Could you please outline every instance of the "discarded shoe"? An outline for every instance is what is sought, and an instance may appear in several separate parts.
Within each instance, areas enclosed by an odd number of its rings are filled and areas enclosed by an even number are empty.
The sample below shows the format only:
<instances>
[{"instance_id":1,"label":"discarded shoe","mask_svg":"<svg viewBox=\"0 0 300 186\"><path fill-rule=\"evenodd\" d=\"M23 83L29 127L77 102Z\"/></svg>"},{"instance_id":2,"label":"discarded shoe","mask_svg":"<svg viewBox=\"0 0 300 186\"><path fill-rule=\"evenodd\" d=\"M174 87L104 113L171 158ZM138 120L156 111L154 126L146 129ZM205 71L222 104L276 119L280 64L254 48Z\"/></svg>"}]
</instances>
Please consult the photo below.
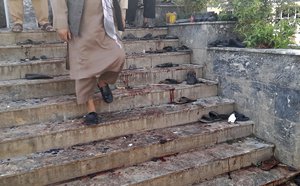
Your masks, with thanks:
<instances>
[{"instance_id":1,"label":"discarded shoe","mask_svg":"<svg viewBox=\"0 0 300 186\"><path fill-rule=\"evenodd\" d=\"M47 75L41 74L25 74L25 79L29 80L44 79L53 79L53 77Z\"/></svg>"},{"instance_id":2,"label":"discarded shoe","mask_svg":"<svg viewBox=\"0 0 300 186\"><path fill-rule=\"evenodd\" d=\"M113 102L113 95L110 88L108 84L105 85L107 86L101 87L100 88L99 84L97 85L101 93L103 100L107 103L109 103Z\"/></svg>"},{"instance_id":3,"label":"discarded shoe","mask_svg":"<svg viewBox=\"0 0 300 186\"><path fill-rule=\"evenodd\" d=\"M235 114L236 120L237 121L249 121L249 117L247 117L243 114L239 113L235 111L236 112L232 112Z\"/></svg>"},{"instance_id":4,"label":"discarded shoe","mask_svg":"<svg viewBox=\"0 0 300 186\"><path fill-rule=\"evenodd\" d=\"M163 48L164 51L169 52L177 52L176 48L175 48L171 46L167 46Z\"/></svg>"},{"instance_id":5,"label":"discarded shoe","mask_svg":"<svg viewBox=\"0 0 300 186\"><path fill-rule=\"evenodd\" d=\"M262 163L260 167L262 170L267 171L271 170L273 168L279 164L279 162L273 157L270 159L262 162Z\"/></svg>"},{"instance_id":6,"label":"discarded shoe","mask_svg":"<svg viewBox=\"0 0 300 186\"><path fill-rule=\"evenodd\" d=\"M83 117L84 119L84 123L82 124L88 125L86 126L98 124L99 122L99 118L97 113L95 112L91 112L89 113Z\"/></svg>"},{"instance_id":7,"label":"discarded shoe","mask_svg":"<svg viewBox=\"0 0 300 186\"><path fill-rule=\"evenodd\" d=\"M239 40L237 39L229 39L229 47L233 47L244 48L247 46Z\"/></svg>"},{"instance_id":8,"label":"discarded shoe","mask_svg":"<svg viewBox=\"0 0 300 186\"><path fill-rule=\"evenodd\" d=\"M46 42L44 41L34 41L30 39L27 39L27 40L19 42L17 42L17 45L38 45L43 44Z\"/></svg>"},{"instance_id":9,"label":"discarded shoe","mask_svg":"<svg viewBox=\"0 0 300 186\"><path fill-rule=\"evenodd\" d=\"M194 16L194 21L197 22L213 21L217 21L218 19L218 15L214 12L207 12L205 13L204 13L197 15Z\"/></svg>"},{"instance_id":10,"label":"discarded shoe","mask_svg":"<svg viewBox=\"0 0 300 186\"><path fill-rule=\"evenodd\" d=\"M212 111L211 110L208 114L208 115L212 120L216 121L220 121L223 119L219 116L221 115L216 112Z\"/></svg>"},{"instance_id":11,"label":"discarded shoe","mask_svg":"<svg viewBox=\"0 0 300 186\"><path fill-rule=\"evenodd\" d=\"M211 111L207 114L209 115L203 115L199 120L200 122L205 123L211 123L219 121L223 120L222 119L218 113L213 111Z\"/></svg>"},{"instance_id":12,"label":"discarded shoe","mask_svg":"<svg viewBox=\"0 0 300 186\"><path fill-rule=\"evenodd\" d=\"M163 53L166 51L162 50L148 50L150 51L145 51L145 53L152 54Z\"/></svg>"},{"instance_id":13,"label":"discarded shoe","mask_svg":"<svg viewBox=\"0 0 300 186\"><path fill-rule=\"evenodd\" d=\"M178 47L175 49L178 51L191 51L191 49L185 45L183 45Z\"/></svg>"},{"instance_id":14,"label":"discarded shoe","mask_svg":"<svg viewBox=\"0 0 300 186\"><path fill-rule=\"evenodd\" d=\"M174 79L166 79L161 81L160 80L159 84L179 84L182 83Z\"/></svg>"},{"instance_id":15,"label":"discarded shoe","mask_svg":"<svg viewBox=\"0 0 300 186\"><path fill-rule=\"evenodd\" d=\"M152 34L150 33L147 34L139 39L143 40L149 40L154 39Z\"/></svg>"},{"instance_id":16,"label":"discarded shoe","mask_svg":"<svg viewBox=\"0 0 300 186\"><path fill-rule=\"evenodd\" d=\"M132 34L130 33L123 37L124 40L139 40L139 38L138 38Z\"/></svg>"},{"instance_id":17,"label":"discarded shoe","mask_svg":"<svg viewBox=\"0 0 300 186\"><path fill-rule=\"evenodd\" d=\"M33 61L35 60L39 60L40 59L35 56L34 56L31 58L29 59Z\"/></svg>"},{"instance_id":18,"label":"discarded shoe","mask_svg":"<svg viewBox=\"0 0 300 186\"><path fill-rule=\"evenodd\" d=\"M186 97L181 97L173 102L176 104L182 104L191 103L197 101L195 99L191 99Z\"/></svg>"},{"instance_id":19,"label":"discarded shoe","mask_svg":"<svg viewBox=\"0 0 300 186\"><path fill-rule=\"evenodd\" d=\"M167 63L162 63L164 64L160 64L156 65L156 67L163 68L171 67L175 67L179 66L179 64Z\"/></svg>"},{"instance_id":20,"label":"discarded shoe","mask_svg":"<svg viewBox=\"0 0 300 186\"><path fill-rule=\"evenodd\" d=\"M46 55L44 55L40 56L41 61L42 60L44 60L48 59Z\"/></svg>"},{"instance_id":21,"label":"discarded shoe","mask_svg":"<svg viewBox=\"0 0 300 186\"><path fill-rule=\"evenodd\" d=\"M243 42L238 39L231 39L227 40L217 40L209 44L208 43L208 47L230 47L245 48L246 45Z\"/></svg>"},{"instance_id":22,"label":"discarded shoe","mask_svg":"<svg viewBox=\"0 0 300 186\"><path fill-rule=\"evenodd\" d=\"M196 76L196 72L192 70L188 72L187 75L186 81L188 85L192 85L196 84L200 82L197 78Z\"/></svg>"}]
</instances>

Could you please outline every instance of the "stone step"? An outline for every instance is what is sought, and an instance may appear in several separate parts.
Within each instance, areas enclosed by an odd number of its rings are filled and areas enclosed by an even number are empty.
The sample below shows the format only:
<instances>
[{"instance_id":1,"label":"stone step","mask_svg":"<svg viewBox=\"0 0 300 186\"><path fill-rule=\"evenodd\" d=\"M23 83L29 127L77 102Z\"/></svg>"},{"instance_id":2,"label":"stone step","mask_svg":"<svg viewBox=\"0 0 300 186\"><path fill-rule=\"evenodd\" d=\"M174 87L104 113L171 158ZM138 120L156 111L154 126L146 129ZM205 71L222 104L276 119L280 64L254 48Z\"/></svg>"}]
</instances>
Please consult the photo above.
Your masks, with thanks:
<instances>
[{"instance_id":1,"label":"stone step","mask_svg":"<svg viewBox=\"0 0 300 186\"><path fill-rule=\"evenodd\" d=\"M60 40L56 32L46 32L38 30L25 30L21 33L14 33L9 30L11 29L0 29L0 46L4 46L17 44L19 42L23 42L27 40L28 39L30 39L34 41L55 42L60 41ZM148 29L140 28L137 28L133 29L126 29L123 35L127 35L129 32L137 37L142 37L149 33L151 33L153 36L167 34L168 30L167 28L154 28Z\"/></svg>"},{"instance_id":2,"label":"stone step","mask_svg":"<svg viewBox=\"0 0 300 186\"><path fill-rule=\"evenodd\" d=\"M131 34L132 34L137 37L140 38L146 35L147 34L151 33L153 36L164 35L168 34L168 29L166 26L165 28L161 27L156 27L158 28L131 28L125 29L125 31L122 36L124 36L130 33Z\"/></svg>"},{"instance_id":3,"label":"stone step","mask_svg":"<svg viewBox=\"0 0 300 186\"><path fill-rule=\"evenodd\" d=\"M100 185L121 186L125 185L146 186L159 186L163 185L178 186L184 186L193 184L193 183L208 179L214 176L246 167L269 158L273 155L273 145L267 144L255 138L246 138L236 142L224 143L212 146L212 147L201 148L185 153L176 154L172 156L158 158L151 161L125 168L117 169L98 174L94 174L86 177L80 178L67 182L60 183L55 185L73 186L78 185Z\"/></svg>"},{"instance_id":4,"label":"stone step","mask_svg":"<svg viewBox=\"0 0 300 186\"><path fill-rule=\"evenodd\" d=\"M35 41L53 42L57 42L60 41L56 32L46 32L39 30L25 30L21 33L14 33L9 30L11 29L0 29L0 46L14 45L18 43L19 42L23 42L29 39Z\"/></svg>"},{"instance_id":5,"label":"stone step","mask_svg":"<svg viewBox=\"0 0 300 186\"><path fill-rule=\"evenodd\" d=\"M16 80L0 81L0 94L2 100L10 100L14 101L21 100L36 98L40 98L72 94L75 94L75 85L74 80L72 80L67 76L59 76L52 79L44 80L30 80L22 79ZM164 80L168 78L175 79L179 81L184 81L186 78L187 71L194 70L198 78L202 76L202 67L198 65L182 65L178 67L164 68L138 69L134 70L123 70L116 85L118 87L131 87L144 85L151 84L158 84L162 80ZM214 84L214 82L210 82Z\"/></svg>"},{"instance_id":6,"label":"stone step","mask_svg":"<svg viewBox=\"0 0 300 186\"><path fill-rule=\"evenodd\" d=\"M197 123L161 129L159 129L127 135L121 137L94 142L87 144L78 145L62 149L53 149L45 152L35 153L22 157L5 160L0 161L0 185L23 185L44 185L66 180L120 167L135 165L155 158L177 153L181 153L191 149L218 144L226 141L238 138L246 137L252 134L253 126L252 122L246 122L235 125L229 125L223 122L207 125ZM271 148L271 146L261 146L267 148Z\"/></svg>"},{"instance_id":7,"label":"stone step","mask_svg":"<svg viewBox=\"0 0 300 186\"><path fill-rule=\"evenodd\" d=\"M193 186L275 186L280 185L286 182L293 177L300 173L299 171L295 171L289 170L289 169L286 165L280 164L278 166L268 171L261 170L260 168L255 167L251 167L231 172L224 175L219 176L211 180L196 184Z\"/></svg>"},{"instance_id":8,"label":"stone step","mask_svg":"<svg viewBox=\"0 0 300 186\"><path fill-rule=\"evenodd\" d=\"M82 124L82 119L78 117L78 119L68 120L64 122L55 121L51 122L44 122L40 124L32 125L25 125L17 127L4 128L0 129L0 159L6 158L37 152L45 151L45 150L71 146L76 144L87 143L93 141L101 140L148 130L173 126L180 125L197 121L204 114L206 114L210 111L215 111L219 113L231 113L233 110L233 101L231 100L216 97L210 98L199 99L197 102L183 105L165 104L159 106L143 107L137 107L125 110L114 112L100 113L102 120L101 124L91 127L87 127Z\"/></svg>"},{"instance_id":9,"label":"stone step","mask_svg":"<svg viewBox=\"0 0 300 186\"><path fill-rule=\"evenodd\" d=\"M136 53L142 53L146 51L153 50L161 50L166 46L178 47L179 45L179 40L177 39L166 39L162 40L135 40L131 41L127 40L128 41L123 41L125 50L127 54Z\"/></svg>"},{"instance_id":10,"label":"stone step","mask_svg":"<svg viewBox=\"0 0 300 186\"><path fill-rule=\"evenodd\" d=\"M66 56L66 44L62 43L50 43L52 44L44 43L46 44L34 45L22 45L20 46L16 45L0 46L0 56L1 60L6 61L14 61L22 59L32 59L34 56L38 58L43 55L47 56L49 58L57 58ZM134 53L141 53L151 49L155 50L159 50L166 46L178 47L179 44L178 39L169 39L165 40L144 40L128 41L124 41L124 47L125 51L129 54Z\"/></svg>"},{"instance_id":11,"label":"stone step","mask_svg":"<svg viewBox=\"0 0 300 186\"><path fill-rule=\"evenodd\" d=\"M8 127L52 121L61 121L70 118L81 116L86 113L86 108L85 104L77 105L75 95L65 95L67 96L48 97L37 99L31 99L15 101L4 101L0 102L0 128ZM217 96L217 86L215 85L200 83L202 84L190 85L183 84L175 85L152 85L138 86L131 89L117 89L113 90L114 98L114 102L110 104L105 103L102 99L100 93L95 95L95 103L98 112L108 112L139 107L164 104L172 102L173 100L183 96L194 99L213 96Z\"/></svg>"},{"instance_id":12,"label":"stone step","mask_svg":"<svg viewBox=\"0 0 300 186\"><path fill-rule=\"evenodd\" d=\"M17 61L0 61L0 80L6 80L19 79L24 78L26 73L41 73L53 76L65 75L69 73L65 68L65 58L54 58L46 60L30 61L25 62ZM125 62L124 69L128 69L129 67L144 68L150 68L154 67L159 64L170 62L177 64L185 64L191 62L191 54L188 52L171 52L173 53L151 54L142 54L128 55Z\"/></svg>"},{"instance_id":13,"label":"stone step","mask_svg":"<svg viewBox=\"0 0 300 186\"><path fill-rule=\"evenodd\" d=\"M58 58L65 57L66 55L66 45L62 43L55 43L57 44L52 44L32 45L25 45L21 46L15 45L0 46L0 57L1 61L19 61L20 59L24 59L29 58L27 59L32 59L33 57L34 56L38 58L43 55L47 57L48 58Z\"/></svg>"}]
</instances>

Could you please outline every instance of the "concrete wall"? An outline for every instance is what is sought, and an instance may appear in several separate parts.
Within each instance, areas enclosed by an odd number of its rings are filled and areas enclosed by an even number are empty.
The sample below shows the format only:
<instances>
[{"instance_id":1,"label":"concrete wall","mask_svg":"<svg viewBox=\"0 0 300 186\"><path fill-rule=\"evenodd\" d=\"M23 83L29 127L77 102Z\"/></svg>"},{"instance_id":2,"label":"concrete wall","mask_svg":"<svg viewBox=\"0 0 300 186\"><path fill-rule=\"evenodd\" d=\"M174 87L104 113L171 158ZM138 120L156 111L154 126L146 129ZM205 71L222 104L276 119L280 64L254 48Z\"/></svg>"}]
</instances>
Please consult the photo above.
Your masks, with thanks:
<instances>
[{"instance_id":1,"label":"concrete wall","mask_svg":"<svg viewBox=\"0 0 300 186\"><path fill-rule=\"evenodd\" d=\"M206 59L207 51L206 49L208 44L218 39L224 39L235 38L235 35L233 33L234 22L202 22L200 23L188 23L177 25L173 25L169 27L169 34L178 36L181 44L185 45L193 49L192 63L196 64L200 64L202 65L206 64Z\"/></svg>"},{"instance_id":2,"label":"concrete wall","mask_svg":"<svg viewBox=\"0 0 300 186\"><path fill-rule=\"evenodd\" d=\"M251 117L255 122L255 134L261 138L276 145L275 154L278 159L286 164L300 168L300 50L282 50L244 49L222 48L213 48L208 49L205 73L206 78L218 80L220 84L219 91L220 95L236 100L236 109Z\"/></svg>"}]
</instances>

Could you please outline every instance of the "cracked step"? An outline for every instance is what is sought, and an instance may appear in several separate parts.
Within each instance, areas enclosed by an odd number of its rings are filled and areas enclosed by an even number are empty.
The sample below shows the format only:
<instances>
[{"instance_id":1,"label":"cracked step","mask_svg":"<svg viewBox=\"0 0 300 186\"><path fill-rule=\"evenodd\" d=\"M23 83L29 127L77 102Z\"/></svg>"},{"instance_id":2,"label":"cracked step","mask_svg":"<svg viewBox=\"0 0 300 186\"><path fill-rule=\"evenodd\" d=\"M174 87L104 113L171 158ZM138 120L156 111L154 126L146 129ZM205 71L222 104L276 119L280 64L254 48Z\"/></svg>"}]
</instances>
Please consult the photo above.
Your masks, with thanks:
<instances>
[{"instance_id":1,"label":"cracked step","mask_svg":"<svg viewBox=\"0 0 300 186\"><path fill-rule=\"evenodd\" d=\"M206 125L199 123L195 123L167 128L159 129L127 135L116 138L69 147L65 149L54 149L44 152L31 154L27 156L15 158L11 158L8 160L0 160L0 185L44 185L66 180L116 168L126 166L130 166L150 160L159 160L163 156L189 151L191 149L213 145L238 138L246 137L252 134L253 126L253 122L245 122L235 125L229 125L225 122L218 122L210 125ZM272 146L264 145L251 145L252 141L248 140L248 144L241 147L249 147L244 150L236 145L236 147L229 150L235 149L240 152L229 154L237 156L246 156L241 154L256 150L269 152ZM213 155L203 151L199 155L209 154L209 158L204 159L214 161L220 157L220 162L227 157L221 155L213 157ZM235 160L239 157L231 157ZM107 183L101 185L111 185ZM213 147L210 151L214 152ZM139 164L136 169L139 170ZM223 144L219 146L227 146ZM185 155L178 155L179 157ZM246 166L244 164L239 166Z\"/></svg>"},{"instance_id":2,"label":"cracked step","mask_svg":"<svg viewBox=\"0 0 300 186\"><path fill-rule=\"evenodd\" d=\"M75 85L74 80L72 80L67 76L59 76L52 79L40 80L28 80L24 79L4 81L0 81L0 93L2 100L10 100L14 101L28 99L36 98L40 98L63 95L75 94ZM142 69L128 70L123 70L120 75L118 82L117 80L116 86L121 87L129 87L138 86L150 84L158 84L159 82L168 78L170 79L174 79L181 82L185 80L187 72L191 70L195 71L197 77L202 77L202 67L198 65L181 65L177 67L161 68ZM215 81L211 83L216 84Z\"/></svg>"},{"instance_id":3,"label":"cracked step","mask_svg":"<svg viewBox=\"0 0 300 186\"><path fill-rule=\"evenodd\" d=\"M15 44L19 42L22 42L28 39L35 41L55 42L60 40L56 32L46 32L38 30L25 30L21 33L16 34L11 32L10 29L0 29L0 45L4 46L7 45L11 45ZM167 34L168 30L167 28L155 28L147 29L137 28L135 29L126 29L123 34L123 36L124 36L130 33L136 36L137 37L142 37L149 33L151 33L153 36Z\"/></svg>"},{"instance_id":4,"label":"cracked step","mask_svg":"<svg viewBox=\"0 0 300 186\"><path fill-rule=\"evenodd\" d=\"M53 76L65 75L68 74L68 70L65 69L65 58L50 58L46 60L29 61L25 62L15 61L0 61L0 80L6 80L19 79L24 78L26 73L41 73ZM140 68L150 68L154 67L159 64L171 62L175 64L189 64L191 61L191 56L190 52L171 52L173 53L151 54L137 54L131 55L129 54L126 58L125 62L124 69L128 69L133 67Z\"/></svg>"},{"instance_id":5,"label":"cracked step","mask_svg":"<svg viewBox=\"0 0 300 186\"><path fill-rule=\"evenodd\" d=\"M268 171L261 170L260 168L254 167L250 167L243 169L231 172L224 175L219 176L208 181L193 185L194 186L275 186L280 185L286 182L292 178L293 177L300 173L299 171L297 171L289 170L288 166L281 164L278 165L278 166Z\"/></svg>"},{"instance_id":6,"label":"cracked step","mask_svg":"<svg viewBox=\"0 0 300 186\"><path fill-rule=\"evenodd\" d=\"M55 185L73 186L78 185L101 185L120 186L124 185L147 186L173 185L180 186L185 186L231 171L246 167L269 158L273 155L273 150L274 146L260 141L262 140L252 138L248 138L232 143L224 143L205 148L196 149L186 153L181 153L177 155L164 157L130 167L113 170L81 178Z\"/></svg>"},{"instance_id":7,"label":"cracked step","mask_svg":"<svg viewBox=\"0 0 300 186\"><path fill-rule=\"evenodd\" d=\"M100 113L103 121L102 123L93 127L87 127L82 124L82 119L78 117L78 119L68 120L64 122L60 122L56 120L52 122L45 122L34 125L25 125L17 127L4 128L0 129L0 155L1 159L35 152L39 152L50 149L71 146L77 144L100 140L134 133L149 130L174 126L198 121L201 116L211 111L215 111L219 113L232 113L234 100L216 97L211 98L199 99L193 103L181 105L167 104L156 106L135 108L114 112Z\"/></svg>"},{"instance_id":8,"label":"cracked step","mask_svg":"<svg viewBox=\"0 0 300 186\"><path fill-rule=\"evenodd\" d=\"M95 103L98 112L108 112L139 107L164 104L169 103L180 97L184 96L193 99L213 96L217 96L217 86L215 85L201 83L194 85L179 84L177 85L167 85L161 84L141 86L135 87L131 89L123 89L121 88L113 90L114 97L114 101L112 104L108 104L103 101L99 92L95 96ZM65 96L47 97L39 99L31 99L15 101L2 101L0 104L0 128L5 127L19 126L20 125L38 123L50 121L60 121L85 114L86 108L85 104L77 105L75 95L67 95Z\"/></svg>"},{"instance_id":9,"label":"cracked step","mask_svg":"<svg viewBox=\"0 0 300 186\"><path fill-rule=\"evenodd\" d=\"M32 59L34 56L38 58L43 55L47 56L49 58L58 58L65 57L67 52L65 43L50 43L52 44L44 43L46 44L32 45L14 45L0 46L0 59L4 61L4 60L9 61L14 61L22 59ZM170 39L166 40L151 40L125 41L123 42L125 51L128 53L140 53L151 49L155 50L157 49L161 50L164 46L170 46L177 47L179 40L177 39Z\"/></svg>"}]
</instances>

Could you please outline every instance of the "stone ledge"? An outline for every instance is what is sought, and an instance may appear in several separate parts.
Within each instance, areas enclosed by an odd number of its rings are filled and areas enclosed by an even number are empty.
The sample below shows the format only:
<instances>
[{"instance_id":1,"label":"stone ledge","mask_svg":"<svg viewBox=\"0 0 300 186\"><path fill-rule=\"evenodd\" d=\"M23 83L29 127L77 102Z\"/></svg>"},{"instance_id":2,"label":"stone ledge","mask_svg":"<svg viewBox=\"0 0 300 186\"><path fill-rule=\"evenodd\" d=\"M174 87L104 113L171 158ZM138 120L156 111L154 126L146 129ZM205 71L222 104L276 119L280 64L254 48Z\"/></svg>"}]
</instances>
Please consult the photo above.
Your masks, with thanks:
<instances>
[{"instance_id":1,"label":"stone ledge","mask_svg":"<svg viewBox=\"0 0 300 186\"><path fill-rule=\"evenodd\" d=\"M237 22L233 21L214 21L208 22L210 21L207 21L203 22L195 22L179 23L172 24L168 24L166 25L170 27L177 26L187 26L202 25L216 25L220 24L218 25L229 24L234 24Z\"/></svg>"},{"instance_id":2,"label":"stone ledge","mask_svg":"<svg viewBox=\"0 0 300 186\"><path fill-rule=\"evenodd\" d=\"M225 47L207 47L207 50L214 51L212 50L221 51L237 52L241 52L258 53L269 54L286 55L291 55L300 56L300 50L294 49L261 49L247 48L243 48Z\"/></svg>"}]
</instances>

